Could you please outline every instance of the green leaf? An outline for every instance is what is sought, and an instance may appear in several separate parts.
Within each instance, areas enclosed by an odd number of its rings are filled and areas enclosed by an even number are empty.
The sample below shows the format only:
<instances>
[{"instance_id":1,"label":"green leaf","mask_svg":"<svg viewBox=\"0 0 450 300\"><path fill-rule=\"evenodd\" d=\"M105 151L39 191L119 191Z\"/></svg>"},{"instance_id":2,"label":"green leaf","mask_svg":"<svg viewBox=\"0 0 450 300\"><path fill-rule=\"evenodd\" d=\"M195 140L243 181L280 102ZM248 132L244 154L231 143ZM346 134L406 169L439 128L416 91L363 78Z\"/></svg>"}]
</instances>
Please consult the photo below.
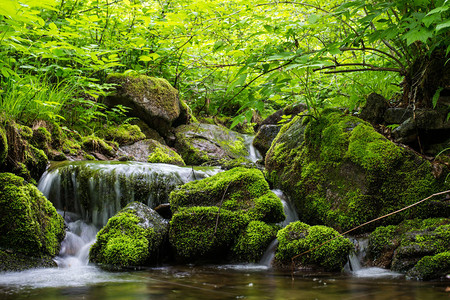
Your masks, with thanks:
<instances>
[{"instance_id":1,"label":"green leaf","mask_svg":"<svg viewBox=\"0 0 450 300\"><path fill-rule=\"evenodd\" d=\"M420 27L412 29L403 36L404 40L405 38L408 46L417 41L422 41L420 42L426 43L428 39L432 37L433 35L433 31Z\"/></svg>"},{"instance_id":2,"label":"green leaf","mask_svg":"<svg viewBox=\"0 0 450 300\"><path fill-rule=\"evenodd\" d=\"M435 108L437 104L437 102L440 96L440 94L443 89L442 87L439 87L436 91L434 95L433 96L432 100L433 108Z\"/></svg>"},{"instance_id":3,"label":"green leaf","mask_svg":"<svg viewBox=\"0 0 450 300\"><path fill-rule=\"evenodd\" d=\"M441 23L436 26L436 33L443 29L450 27L450 20L446 20L448 21Z\"/></svg>"},{"instance_id":4,"label":"green leaf","mask_svg":"<svg viewBox=\"0 0 450 300\"><path fill-rule=\"evenodd\" d=\"M450 6L441 6L439 7L438 7L434 9L427 13L427 16L438 13L444 12L450 9Z\"/></svg>"}]
</instances>

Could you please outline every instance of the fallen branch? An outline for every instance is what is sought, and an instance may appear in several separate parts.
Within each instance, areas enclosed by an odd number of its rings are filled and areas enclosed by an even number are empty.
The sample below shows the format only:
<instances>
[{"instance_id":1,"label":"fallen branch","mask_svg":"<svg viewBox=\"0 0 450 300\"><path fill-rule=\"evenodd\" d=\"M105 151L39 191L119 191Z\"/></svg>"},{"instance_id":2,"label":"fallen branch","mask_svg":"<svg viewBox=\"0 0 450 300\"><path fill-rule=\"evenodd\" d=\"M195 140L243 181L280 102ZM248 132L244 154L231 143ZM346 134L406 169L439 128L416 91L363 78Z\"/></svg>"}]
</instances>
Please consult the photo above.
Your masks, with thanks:
<instances>
[{"instance_id":1,"label":"fallen branch","mask_svg":"<svg viewBox=\"0 0 450 300\"><path fill-rule=\"evenodd\" d=\"M345 232L340 234L329 240L328 240L321 244L313 248L299 254L291 258L292 266L292 279L294 278L293 276L294 272L295 264L294 260L297 258L317 249L330 242L342 236L362 227L369 224L379 220L398 213L408 209L417 205L433 197L450 193L450 190L446 190L448 191L445 191L433 194L421 200L410 205L393 212L387 214L369 221L364 223Z\"/></svg>"}]
</instances>

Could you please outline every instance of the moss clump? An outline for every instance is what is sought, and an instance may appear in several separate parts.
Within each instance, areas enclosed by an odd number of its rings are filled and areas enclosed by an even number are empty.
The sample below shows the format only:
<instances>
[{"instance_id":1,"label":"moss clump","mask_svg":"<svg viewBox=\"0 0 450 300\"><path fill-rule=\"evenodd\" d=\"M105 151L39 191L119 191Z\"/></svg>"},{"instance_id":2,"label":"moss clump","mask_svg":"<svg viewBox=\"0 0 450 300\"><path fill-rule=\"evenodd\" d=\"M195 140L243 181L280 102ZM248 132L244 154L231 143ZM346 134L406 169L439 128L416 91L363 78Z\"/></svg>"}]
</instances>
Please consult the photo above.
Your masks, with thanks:
<instances>
[{"instance_id":1,"label":"moss clump","mask_svg":"<svg viewBox=\"0 0 450 300\"><path fill-rule=\"evenodd\" d=\"M400 272L407 272L416 265L419 260L425 256L433 255L447 251L450 247L450 228L449 219L445 218L434 218L425 220L415 219L405 221L398 225L381 226L369 235L369 243L368 254L371 264L391 269Z\"/></svg>"},{"instance_id":2,"label":"moss clump","mask_svg":"<svg viewBox=\"0 0 450 300\"><path fill-rule=\"evenodd\" d=\"M37 148L31 145L28 145L27 150L25 153L25 161L24 163L30 172L32 178L38 180L40 177L45 171L48 163L48 159L46 155L43 150Z\"/></svg>"},{"instance_id":3,"label":"moss clump","mask_svg":"<svg viewBox=\"0 0 450 300\"><path fill-rule=\"evenodd\" d=\"M102 137L106 138L107 140L111 140L116 142L120 145L124 145L131 144L140 140L145 139L145 135L137 125L133 125L127 123L119 125L118 127L108 127L105 131L101 133Z\"/></svg>"},{"instance_id":4,"label":"moss clump","mask_svg":"<svg viewBox=\"0 0 450 300\"><path fill-rule=\"evenodd\" d=\"M51 257L32 257L22 254L16 252L11 254L11 251L4 251L0 249L0 272L12 271L16 272L34 268L57 267L57 265Z\"/></svg>"},{"instance_id":5,"label":"moss clump","mask_svg":"<svg viewBox=\"0 0 450 300\"><path fill-rule=\"evenodd\" d=\"M32 136L33 145L39 149L43 150L46 153L48 153L52 142L52 138L51 134L46 128L41 126L33 130L33 138Z\"/></svg>"},{"instance_id":6,"label":"moss clump","mask_svg":"<svg viewBox=\"0 0 450 300\"><path fill-rule=\"evenodd\" d=\"M92 135L88 136L84 137L83 136L81 145L83 149L83 150L87 151L98 152L102 154L110 156L114 156L115 155L115 151L113 147L108 144L102 139L96 136Z\"/></svg>"},{"instance_id":7,"label":"moss clump","mask_svg":"<svg viewBox=\"0 0 450 300\"><path fill-rule=\"evenodd\" d=\"M167 223L155 212L143 204L135 202L130 204L114 216L108 220L107 224L97 235L97 240L93 245L90 250L89 256L91 261L96 263L124 267L146 265L156 260L154 256L161 245L167 230Z\"/></svg>"},{"instance_id":8,"label":"moss clump","mask_svg":"<svg viewBox=\"0 0 450 300\"><path fill-rule=\"evenodd\" d=\"M407 273L407 277L415 278L421 280L427 280L438 279L445 276L450 273L450 251L446 251L433 256L426 256L419 260L412 270Z\"/></svg>"},{"instance_id":9,"label":"moss clump","mask_svg":"<svg viewBox=\"0 0 450 300\"><path fill-rule=\"evenodd\" d=\"M445 183L445 174L438 179L434 178L431 163L404 148L397 146L375 131L370 124L356 117L344 115L340 112L330 110L322 112L321 118L314 119L299 115L282 127L266 156L266 168L268 177L274 184L282 187L295 203L301 220L311 224L325 224L343 232L370 220L409 205L437 191L448 189L448 183ZM431 201L382 220L382 225L397 224L403 220L416 217L422 218L444 216L450 214L450 205ZM373 226L366 226L361 230L372 230Z\"/></svg>"},{"instance_id":10,"label":"moss clump","mask_svg":"<svg viewBox=\"0 0 450 300\"><path fill-rule=\"evenodd\" d=\"M340 271L347 261L348 256L354 245L346 238L339 236L339 233L332 228L320 225L316 226L310 226L299 221L290 224L278 232L277 237L279 241L279 245L276 254L276 260L283 262L290 262L293 257L304 252L314 248L329 240L334 239L326 244L298 258L302 265L315 265L320 266L330 271Z\"/></svg>"},{"instance_id":11,"label":"moss clump","mask_svg":"<svg viewBox=\"0 0 450 300\"><path fill-rule=\"evenodd\" d=\"M1 166L4 162L7 156L8 152L8 146L6 134L5 130L1 127L0 128L0 164Z\"/></svg>"},{"instance_id":12,"label":"moss clump","mask_svg":"<svg viewBox=\"0 0 450 300\"><path fill-rule=\"evenodd\" d=\"M251 221L248 225L244 232L239 238L236 244L233 248L234 255L235 255L238 261L254 262L258 262L262 257L265 251L269 245L271 241L275 238L278 228L275 226L267 224L261 221Z\"/></svg>"},{"instance_id":13,"label":"moss clump","mask_svg":"<svg viewBox=\"0 0 450 300\"><path fill-rule=\"evenodd\" d=\"M240 233L245 229L249 221L246 215L239 212L231 211L222 208L219 212L219 207L191 207L179 211L174 214L170 222L169 241L174 248L178 259L182 261L186 261L213 260L217 262L225 260Z\"/></svg>"},{"instance_id":14,"label":"moss clump","mask_svg":"<svg viewBox=\"0 0 450 300\"><path fill-rule=\"evenodd\" d=\"M2 216L0 224L0 244L4 248L35 257L54 256L58 254L61 242L65 235L63 218L58 215L54 207L42 194L35 186L25 183L23 179L12 174L8 173L0 173L0 215Z\"/></svg>"},{"instance_id":15,"label":"moss clump","mask_svg":"<svg viewBox=\"0 0 450 300\"><path fill-rule=\"evenodd\" d=\"M163 163L172 164L180 166L185 166L185 162L180 155L169 147L162 144L156 141L152 140L148 142L149 146L149 150L153 152L148 156L147 162L152 163Z\"/></svg>"},{"instance_id":16,"label":"moss clump","mask_svg":"<svg viewBox=\"0 0 450 300\"><path fill-rule=\"evenodd\" d=\"M170 195L170 202L172 211L176 211L183 207L202 206L215 206L234 211L239 211L247 214L250 219L276 223L284 220L285 217L281 201L270 189L261 171L256 169L234 168L234 169L197 181L190 182L172 191Z\"/></svg>"}]
</instances>

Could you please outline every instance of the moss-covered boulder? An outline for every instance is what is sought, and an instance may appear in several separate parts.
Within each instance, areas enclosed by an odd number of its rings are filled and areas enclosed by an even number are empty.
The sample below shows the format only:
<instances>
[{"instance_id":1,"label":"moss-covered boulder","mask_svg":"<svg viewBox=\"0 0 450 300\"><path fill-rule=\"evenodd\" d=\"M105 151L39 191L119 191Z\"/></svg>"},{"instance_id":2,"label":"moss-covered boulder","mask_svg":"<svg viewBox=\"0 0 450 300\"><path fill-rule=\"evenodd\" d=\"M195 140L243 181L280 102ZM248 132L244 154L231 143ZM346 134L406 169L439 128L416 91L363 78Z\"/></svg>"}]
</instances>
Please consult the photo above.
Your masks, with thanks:
<instances>
[{"instance_id":1,"label":"moss-covered boulder","mask_svg":"<svg viewBox=\"0 0 450 300\"><path fill-rule=\"evenodd\" d=\"M446 251L432 256L426 256L419 260L417 264L407 274L408 277L417 279L422 280L429 280L443 278L450 273L450 251Z\"/></svg>"},{"instance_id":2,"label":"moss-covered boulder","mask_svg":"<svg viewBox=\"0 0 450 300\"><path fill-rule=\"evenodd\" d=\"M0 128L0 166L3 164L7 156L8 152L8 146L6 134L5 130L1 127Z\"/></svg>"},{"instance_id":3,"label":"moss-covered boulder","mask_svg":"<svg viewBox=\"0 0 450 300\"><path fill-rule=\"evenodd\" d=\"M238 133L221 126L209 124L192 124L179 126L175 130L175 134L176 138L175 147L188 165L215 164L222 160L223 161L234 159L241 157L246 157L249 155L244 143L244 137Z\"/></svg>"},{"instance_id":4,"label":"moss-covered boulder","mask_svg":"<svg viewBox=\"0 0 450 300\"><path fill-rule=\"evenodd\" d=\"M105 155L111 157L115 156L116 152L116 151L113 146L112 146L103 139L99 137L94 135L93 135L82 137L81 148L87 152L94 153L100 153L101 155Z\"/></svg>"},{"instance_id":5,"label":"moss-covered boulder","mask_svg":"<svg viewBox=\"0 0 450 300\"><path fill-rule=\"evenodd\" d=\"M39 126L39 127L33 129L32 144L37 148L43 150L46 155L48 155L52 142L52 137L51 133L47 130L47 128L43 126Z\"/></svg>"},{"instance_id":6,"label":"moss-covered boulder","mask_svg":"<svg viewBox=\"0 0 450 300\"><path fill-rule=\"evenodd\" d=\"M416 274L417 270L425 268L425 262L434 262L434 259L424 257L433 257L450 249L450 219L446 218L433 218L423 220L419 219L407 220L398 225L381 226L369 235L369 245L367 254L368 260L368 264L391 269L398 272L411 272L412 276L424 279L436 278L442 275L440 271L432 275L430 269L427 271L427 275L421 275L422 270ZM424 258L424 262L417 264Z\"/></svg>"},{"instance_id":7,"label":"moss-covered boulder","mask_svg":"<svg viewBox=\"0 0 450 300\"><path fill-rule=\"evenodd\" d=\"M350 253L354 246L350 240L339 235L337 231L329 227L318 225L314 227L298 221L288 225L279 231L277 235L279 243L275 256L276 264L284 266L289 266L293 257L316 247L318 248L295 259L294 261L297 267L319 267L329 271L337 271L341 270L347 261ZM319 247L318 246L330 240L331 241Z\"/></svg>"},{"instance_id":8,"label":"moss-covered boulder","mask_svg":"<svg viewBox=\"0 0 450 300\"><path fill-rule=\"evenodd\" d=\"M222 262L227 260L233 246L236 242L238 236L246 227L249 222L248 216L237 211L231 211L212 206L213 207L192 207L183 209L175 213L170 222L169 241L175 251L176 258L180 261L185 262L192 262L207 261Z\"/></svg>"},{"instance_id":9,"label":"moss-covered boulder","mask_svg":"<svg viewBox=\"0 0 450 300\"><path fill-rule=\"evenodd\" d=\"M232 250L235 256L235 259L239 261L254 262L259 262L270 243L275 239L279 227L272 224L268 224L261 221L251 221L248 225L244 232L240 235L235 245Z\"/></svg>"},{"instance_id":10,"label":"moss-covered boulder","mask_svg":"<svg viewBox=\"0 0 450 300\"><path fill-rule=\"evenodd\" d=\"M116 127L114 126L107 127L105 131L101 133L102 137L108 140L116 142L120 145L128 145L137 142L137 141L145 139L145 134L141 131L140 127L136 125L132 125L128 123L124 123Z\"/></svg>"},{"instance_id":11,"label":"moss-covered boulder","mask_svg":"<svg viewBox=\"0 0 450 300\"><path fill-rule=\"evenodd\" d=\"M143 162L158 163L164 163L176 165L181 166L185 166L184 160L182 158L176 151L169 147L155 140L149 139L145 139L132 144L121 147L120 154L127 156L131 160Z\"/></svg>"},{"instance_id":12,"label":"moss-covered boulder","mask_svg":"<svg viewBox=\"0 0 450 300\"><path fill-rule=\"evenodd\" d=\"M144 75L128 74L116 74L110 74L107 78L107 82L117 85L114 93L107 97L105 101L110 106L123 105L131 108L130 114L143 120L152 128L158 131L162 136L166 136L173 123L180 115L180 102L178 96L178 92L166 79L150 77Z\"/></svg>"},{"instance_id":13,"label":"moss-covered boulder","mask_svg":"<svg viewBox=\"0 0 450 300\"><path fill-rule=\"evenodd\" d=\"M25 182L23 178L14 175L10 173L0 173L0 248L7 251L7 253L17 253L38 258L53 257L59 253L60 244L65 235L65 231L63 218L57 214L56 210L52 204L48 201L36 187Z\"/></svg>"},{"instance_id":14,"label":"moss-covered boulder","mask_svg":"<svg viewBox=\"0 0 450 300\"><path fill-rule=\"evenodd\" d=\"M223 172L202 180L194 181L185 184L171 192L170 197L171 210L175 212L183 208L198 206L216 206L231 211L237 211L248 216L252 220L260 220L265 222L274 223L283 221L285 217L282 204L280 200L271 190L261 171L257 169L236 168Z\"/></svg>"},{"instance_id":15,"label":"moss-covered boulder","mask_svg":"<svg viewBox=\"0 0 450 300\"><path fill-rule=\"evenodd\" d=\"M259 129L253 141L254 146L262 155L264 157L270 148L272 142L275 138L279 132L281 127L280 125L262 125Z\"/></svg>"},{"instance_id":16,"label":"moss-covered boulder","mask_svg":"<svg viewBox=\"0 0 450 300\"><path fill-rule=\"evenodd\" d=\"M105 227L101 229L97 235L97 239L90 249L89 257L89 261L108 266L127 267L136 266L143 266L156 263L159 259L161 248L168 232L168 222L157 213L144 204L137 202L132 202L110 219Z\"/></svg>"},{"instance_id":17,"label":"moss-covered boulder","mask_svg":"<svg viewBox=\"0 0 450 300\"><path fill-rule=\"evenodd\" d=\"M417 155L406 148L396 145L374 130L370 124L354 116L345 115L338 111L324 111L318 119L299 115L283 127L272 144L265 161L269 179L276 185L280 186L295 203L301 220L310 224L323 224L342 231L349 229L375 218L407 206L432 194L450 188L445 182L445 171L438 179L433 176L434 168L429 161ZM419 217L449 216L450 206L448 202L432 200L382 220L381 224L394 224L408 218ZM366 225L362 230L369 230L374 228Z\"/></svg>"},{"instance_id":18,"label":"moss-covered boulder","mask_svg":"<svg viewBox=\"0 0 450 300\"><path fill-rule=\"evenodd\" d=\"M266 247L274 237L273 225L265 224L280 222L285 218L281 201L270 189L261 171L254 169L237 168L197 181L190 182L174 190L170 195L170 201L171 209L174 213L170 225L170 241L175 250L177 257L183 261L199 261L208 260L217 263L230 259L236 261L257 261L262 255Z\"/></svg>"}]
</instances>

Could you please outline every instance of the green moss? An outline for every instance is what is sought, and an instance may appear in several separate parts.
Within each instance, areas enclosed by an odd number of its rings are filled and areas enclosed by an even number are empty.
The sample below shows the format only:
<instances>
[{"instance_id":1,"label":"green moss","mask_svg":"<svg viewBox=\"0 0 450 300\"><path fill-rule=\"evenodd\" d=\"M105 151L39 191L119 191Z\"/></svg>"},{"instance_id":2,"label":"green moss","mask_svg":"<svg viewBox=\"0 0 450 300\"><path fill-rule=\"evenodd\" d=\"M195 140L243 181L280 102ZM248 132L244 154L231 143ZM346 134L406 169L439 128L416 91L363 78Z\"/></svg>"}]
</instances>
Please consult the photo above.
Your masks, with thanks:
<instances>
[{"instance_id":1,"label":"green moss","mask_svg":"<svg viewBox=\"0 0 450 300\"><path fill-rule=\"evenodd\" d=\"M62 145L62 151L67 154L72 155L77 155L81 149L81 147L80 143L71 139L65 139Z\"/></svg>"},{"instance_id":2,"label":"green moss","mask_svg":"<svg viewBox=\"0 0 450 300\"><path fill-rule=\"evenodd\" d=\"M304 252L314 248L330 240L331 241L308 253L297 258L297 261L300 261L302 265L318 265L330 271L334 271L341 270L347 261L347 258L354 245L346 238L339 236L339 233L330 227L322 226L310 226L299 221L290 224L278 232L277 236L279 244L276 254L276 259L282 262L290 262L293 257Z\"/></svg>"},{"instance_id":3,"label":"green moss","mask_svg":"<svg viewBox=\"0 0 450 300\"><path fill-rule=\"evenodd\" d=\"M191 207L179 211L174 214L170 223L169 240L174 249L179 260L192 262L193 261L213 259L217 261L225 260L240 233L244 230L249 222L248 218L240 213L218 208L219 207Z\"/></svg>"},{"instance_id":4,"label":"green moss","mask_svg":"<svg viewBox=\"0 0 450 300\"><path fill-rule=\"evenodd\" d=\"M375 131L372 126L361 119L334 111L324 111L321 118L315 119L298 116L282 127L280 132L274 140L266 156L266 166L268 177L275 186L280 186L294 201L302 220L311 224L324 224L340 231L348 230L370 220L409 205L434 193L449 187L444 175L437 179L433 177L431 164L407 149L397 146ZM380 221L382 225L397 224L405 219L417 217L424 218L449 215L450 206L428 202ZM366 231L374 229L374 224L360 229Z\"/></svg>"},{"instance_id":5,"label":"green moss","mask_svg":"<svg viewBox=\"0 0 450 300\"><path fill-rule=\"evenodd\" d=\"M48 163L48 159L46 155L43 150L37 148L31 145L28 145L27 150L25 153L25 160L24 162L30 172L31 176L36 180L38 180L45 171Z\"/></svg>"},{"instance_id":6,"label":"green moss","mask_svg":"<svg viewBox=\"0 0 450 300\"><path fill-rule=\"evenodd\" d=\"M239 238L236 244L233 248L233 251L238 261L254 262L258 262L262 257L265 251L269 245L271 241L275 238L278 229L274 225L269 225L261 221L251 221L248 225L245 231Z\"/></svg>"},{"instance_id":7,"label":"green moss","mask_svg":"<svg viewBox=\"0 0 450 300\"><path fill-rule=\"evenodd\" d=\"M86 151L90 151L97 152L104 154L104 155L113 156L115 155L115 151L112 146L108 145L104 140L96 136L92 135L85 137L82 138L82 145L81 143L82 148Z\"/></svg>"},{"instance_id":8,"label":"green moss","mask_svg":"<svg viewBox=\"0 0 450 300\"><path fill-rule=\"evenodd\" d=\"M167 146L163 145L160 143L156 141L151 141L149 144L149 148L152 152L148 157L148 162L151 163L163 163L172 164L180 166L185 166L185 163L181 156L176 152Z\"/></svg>"},{"instance_id":9,"label":"green moss","mask_svg":"<svg viewBox=\"0 0 450 300\"><path fill-rule=\"evenodd\" d=\"M227 170L232 169L238 167L252 168L256 168L256 165L248 159L244 157L239 157L239 158L228 160L230 159L226 159L218 161L217 165L220 165L222 168L223 169Z\"/></svg>"},{"instance_id":10,"label":"green moss","mask_svg":"<svg viewBox=\"0 0 450 300\"><path fill-rule=\"evenodd\" d=\"M8 152L8 144L5 130L1 127L0 128L0 164L1 166L4 162L7 156Z\"/></svg>"},{"instance_id":11,"label":"green moss","mask_svg":"<svg viewBox=\"0 0 450 300\"><path fill-rule=\"evenodd\" d=\"M201 180L190 182L174 190L170 195L170 202L172 211L176 211L183 207L202 206L216 206L231 210L238 210L246 213L253 220L260 220L270 222L281 222L285 217L281 202L277 196L271 191L261 171L255 169L235 168Z\"/></svg>"},{"instance_id":12,"label":"green moss","mask_svg":"<svg viewBox=\"0 0 450 300\"><path fill-rule=\"evenodd\" d=\"M0 249L0 272L10 271L14 271L14 272L37 268L53 268L58 266L56 264L51 257L31 257L17 252L11 253L11 251L4 251Z\"/></svg>"},{"instance_id":13,"label":"green moss","mask_svg":"<svg viewBox=\"0 0 450 300\"><path fill-rule=\"evenodd\" d=\"M450 251L446 251L433 256L427 256L423 257L407 275L410 277L422 280L438 279L445 276L450 273Z\"/></svg>"},{"instance_id":14,"label":"green moss","mask_svg":"<svg viewBox=\"0 0 450 300\"><path fill-rule=\"evenodd\" d=\"M131 144L140 140L145 139L145 135L137 125L133 125L126 123L115 127L112 126L107 128L104 132L101 133L102 137L106 138L108 140L112 140L116 142L121 145Z\"/></svg>"},{"instance_id":15,"label":"green moss","mask_svg":"<svg viewBox=\"0 0 450 300\"><path fill-rule=\"evenodd\" d=\"M50 146L52 142L52 138L50 133L46 128L41 126L36 129L33 130L33 135L32 139L33 141L33 145L39 149L43 150L46 153L48 153Z\"/></svg>"},{"instance_id":16,"label":"green moss","mask_svg":"<svg viewBox=\"0 0 450 300\"><path fill-rule=\"evenodd\" d=\"M33 136L33 131L30 127L18 124L14 125L16 126L19 132L20 136L26 140L31 140Z\"/></svg>"},{"instance_id":17,"label":"green moss","mask_svg":"<svg viewBox=\"0 0 450 300\"><path fill-rule=\"evenodd\" d=\"M8 173L0 173L0 215L2 216L0 226L0 245L5 248L10 249L28 255L38 257L58 255L60 244L65 235L63 218L58 215L54 207L42 194L36 187L30 184L26 184L23 179L12 174Z\"/></svg>"}]
</instances>

